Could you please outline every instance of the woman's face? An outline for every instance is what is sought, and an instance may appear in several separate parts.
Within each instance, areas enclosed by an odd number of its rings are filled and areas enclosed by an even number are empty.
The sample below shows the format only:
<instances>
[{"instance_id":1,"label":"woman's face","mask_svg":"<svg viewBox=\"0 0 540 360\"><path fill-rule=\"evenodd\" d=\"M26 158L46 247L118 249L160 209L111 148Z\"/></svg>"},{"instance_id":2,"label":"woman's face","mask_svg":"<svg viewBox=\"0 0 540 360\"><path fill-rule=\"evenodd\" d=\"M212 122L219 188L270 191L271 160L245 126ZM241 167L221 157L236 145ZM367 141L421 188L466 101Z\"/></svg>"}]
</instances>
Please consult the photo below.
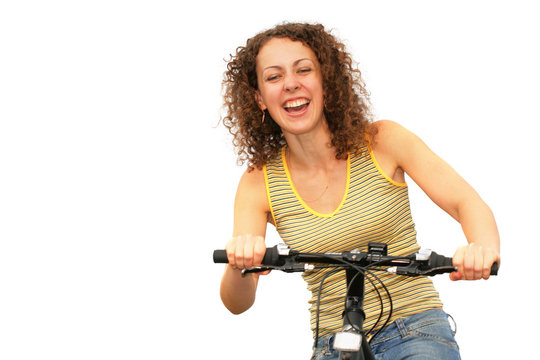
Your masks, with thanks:
<instances>
[{"instance_id":1,"label":"woman's face","mask_svg":"<svg viewBox=\"0 0 540 360\"><path fill-rule=\"evenodd\" d=\"M274 120L281 128L285 135L288 133L298 135L308 133L325 121L323 113L323 98L322 75L318 61L313 51L302 43L285 38L272 38L260 50L258 54L256 64L258 84L257 99L259 105L262 110L267 109Z\"/></svg>"}]
</instances>

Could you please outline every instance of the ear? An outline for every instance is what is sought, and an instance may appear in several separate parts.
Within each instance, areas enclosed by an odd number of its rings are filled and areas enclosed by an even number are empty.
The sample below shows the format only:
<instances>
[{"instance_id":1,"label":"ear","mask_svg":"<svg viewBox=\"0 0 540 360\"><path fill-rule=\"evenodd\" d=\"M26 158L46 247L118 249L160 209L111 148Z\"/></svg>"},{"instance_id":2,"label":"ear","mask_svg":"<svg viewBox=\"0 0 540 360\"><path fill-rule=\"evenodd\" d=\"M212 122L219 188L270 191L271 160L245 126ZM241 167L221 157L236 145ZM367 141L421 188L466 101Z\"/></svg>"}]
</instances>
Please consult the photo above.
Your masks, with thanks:
<instances>
[{"instance_id":1,"label":"ear","mask_svg":"<svg viewBox=\"0 0 540 360\"><path fill-rule=\"evenodd\" d=\"M262 111L265 111L267 108L263 101L262 97L258 89L257 91L256 89L255 94L255 99L259 107Z\"/></svg>"}]
</instances>

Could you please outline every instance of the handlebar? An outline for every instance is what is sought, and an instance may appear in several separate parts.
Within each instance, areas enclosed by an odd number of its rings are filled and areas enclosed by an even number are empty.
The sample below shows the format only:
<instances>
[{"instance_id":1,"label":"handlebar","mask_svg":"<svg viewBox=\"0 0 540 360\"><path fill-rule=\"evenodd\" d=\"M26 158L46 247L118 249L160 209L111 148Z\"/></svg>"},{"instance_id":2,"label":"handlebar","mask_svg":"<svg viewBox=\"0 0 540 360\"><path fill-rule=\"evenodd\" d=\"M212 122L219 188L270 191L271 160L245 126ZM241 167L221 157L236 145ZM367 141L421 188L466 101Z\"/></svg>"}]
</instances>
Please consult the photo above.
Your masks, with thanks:
<instances>
[{"instance_id":1,"label":"handlebar","mask_svg":"<svg viewBox=\"0 0 540 360\"><path fill-rule=\"evenodd\" d=\"M343 315L343 330L336 334L334 348L341 352L340 359L374 359L372 353L364 335L372 333L383 314L383 302L380 292L376 290L380 300L381 308L381 314L371 329L366 334L362 326L365 316L363 311L364 281L366 279L373 284L373 279L381 284L388 297L389 303L389 312L386 321L380 329L375 332L375 337L385 327L391 317L392 311L392 299L390 293L382 281L372 271L385 271L392 274L411 276L430 276L458 271L451 258L443 256L429 250L424 250L405 256L387 256L387 244L381 243L369 243L367 253L356 250L339 253L311 253L294 251L283 244L279 244L266 250L260 266L256 266L242 270L242 274L262 272L269 270L278 270L286 272L301 272L313 270L317 268L333 268L346 271L347 289L347 295ZM214 250L213 259L215 263L228 263L227 250ZM317 309L315 339L319 339L319 306L321 299L321 289L317 301ZM491 275L498 275L498 264L494 263L491 268ZM324 276L321 281L320 290L325 278ZM338 345L338 335L340 340Z\"/></svg>"},{"instance_id":2,"label":"handlebar","mask_svg":"<svg viewBox=\"0 0 540 360\"><path fill-rule=\"evenodd\" d=\"M341 253L305 253L292 250L283 244L279 244L266 250L261 266L257 266L243 270L243 274L271 270L279 270L287 272L301 272L314 269L314 265L309 264L339 265L346 268L352 266L385 267L388 272L400 275L413 276L425 275L430 276L457 271L457 268L453 266L452 258L443 256L429 250L425 250L405 256L387 256L386 244L370 243L368 253L355 250ZM215 250L213 254L214 263L228 263L226 250ZM498 263L494 263L491 268L491 275L498 275Z\"/></svg>"}]
</instances>

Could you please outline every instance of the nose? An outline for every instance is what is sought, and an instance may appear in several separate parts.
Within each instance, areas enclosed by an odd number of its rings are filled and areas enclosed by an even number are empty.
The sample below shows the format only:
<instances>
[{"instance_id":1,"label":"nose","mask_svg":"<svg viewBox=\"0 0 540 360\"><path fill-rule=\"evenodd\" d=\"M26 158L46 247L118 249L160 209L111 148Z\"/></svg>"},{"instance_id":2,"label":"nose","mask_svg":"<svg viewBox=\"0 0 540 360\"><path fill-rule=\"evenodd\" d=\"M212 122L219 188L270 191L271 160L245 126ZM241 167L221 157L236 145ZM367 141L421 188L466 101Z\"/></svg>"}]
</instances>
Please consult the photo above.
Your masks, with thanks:
<instances>
[{"instance_id":1,"label":"nose","mask_svg":"<svg viewBox=\"0 0 540 360\"><path fill-rule=\"evenodd\" d=\"M289 74L285 76L284 83L284 87L285 91L289 91L288 92L296 90L300 88L300 84L297 78L294 74Z\"/></svg>"}]
</instances>

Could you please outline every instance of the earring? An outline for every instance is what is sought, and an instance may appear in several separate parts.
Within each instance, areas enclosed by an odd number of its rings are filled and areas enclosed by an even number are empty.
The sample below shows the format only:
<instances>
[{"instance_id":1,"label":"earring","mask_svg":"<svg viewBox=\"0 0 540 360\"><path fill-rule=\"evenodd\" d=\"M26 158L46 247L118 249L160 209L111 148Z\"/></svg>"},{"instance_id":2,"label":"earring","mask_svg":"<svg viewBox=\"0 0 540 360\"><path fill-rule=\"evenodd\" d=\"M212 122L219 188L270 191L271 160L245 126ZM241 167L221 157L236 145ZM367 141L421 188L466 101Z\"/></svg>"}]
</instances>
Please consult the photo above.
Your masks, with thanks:
<instances>
[{"instance_id":1,"label":"earring","mask_svg":"<svg viewBox=\"0 0 540 360\"><path fill-rule=\"evenodd\" d=\"M263 110L262 123L264 123L265 119L265 110Z\"/></svg>"}]
</instances>

